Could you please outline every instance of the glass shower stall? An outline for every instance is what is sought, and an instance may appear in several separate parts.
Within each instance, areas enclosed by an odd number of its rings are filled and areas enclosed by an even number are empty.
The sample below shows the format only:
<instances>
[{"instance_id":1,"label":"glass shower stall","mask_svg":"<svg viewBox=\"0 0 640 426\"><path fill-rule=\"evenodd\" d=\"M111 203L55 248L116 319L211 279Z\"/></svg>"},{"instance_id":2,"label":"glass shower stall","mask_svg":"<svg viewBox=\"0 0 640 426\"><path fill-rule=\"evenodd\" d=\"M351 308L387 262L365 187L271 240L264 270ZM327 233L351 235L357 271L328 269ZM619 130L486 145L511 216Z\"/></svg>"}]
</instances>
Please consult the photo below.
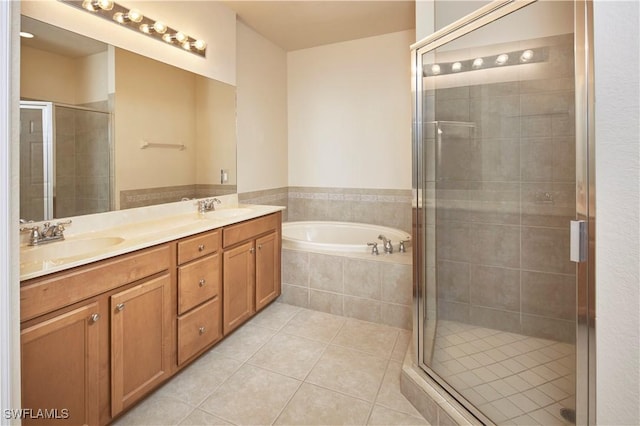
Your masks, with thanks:
<instances>
[{"instance_id":1,"label":"glass shower stall","mask_svg":"<svg viewBox=\"0 0 640 426\"><path fill-rule=\"evenodd\" d=\"M111 207L111 171L110 114L104 111L83 107L39 101L30 101L22 100L20 106L20 219L38 221L109 211Z\"/></svg>"},{"instance_id":2,"label":"glass shower stall","mask_svg":"<svg viewBox=\"0 0 640 426\"><path fill-rule=\"evenodd\" d=\"M593 277L594 192L592 183L593 145L588 139L590 122L588 29L589 3L568 1L495 1L413 46L414 94L413 182L414 192L414 278L416 286L415 330L417 343L417 365L482 422L500 424L586 424L595 419L589 409L594 387L592 378L593 292L589 290Z\"/></svg>"}]
</instances>

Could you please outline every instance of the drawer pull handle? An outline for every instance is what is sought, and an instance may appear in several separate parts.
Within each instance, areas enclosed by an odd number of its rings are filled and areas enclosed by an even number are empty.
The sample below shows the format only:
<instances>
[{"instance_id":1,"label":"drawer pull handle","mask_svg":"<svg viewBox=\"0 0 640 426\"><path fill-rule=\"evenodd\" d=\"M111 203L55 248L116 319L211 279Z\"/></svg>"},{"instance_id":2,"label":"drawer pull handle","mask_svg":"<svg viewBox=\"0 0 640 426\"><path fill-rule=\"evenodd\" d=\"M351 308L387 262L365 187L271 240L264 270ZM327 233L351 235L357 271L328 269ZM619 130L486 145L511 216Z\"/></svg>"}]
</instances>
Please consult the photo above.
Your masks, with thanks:
<instances>
[{"instance_id":1,"label":"drawer pull handle","mask_svg":"<svg viewBox=\"0 0 640 426\"><path fill-rule=\"evenodd\" d=\"M121 303L116 305L116 310L119 311L123 311L125 307L125 304L123 303Z\"/></svg>"},{"instance_id":2,"label":"drawer pull handle","mask_svg":"<svg viewBox=\"0 0 640 426\"><path fill-rule=\"evenodd\" d=\"M199 286L202 287L206 284L206 280L203 278L204 279L200 279L199 282Z\"/></svg>"},{"instance_id":3,"label":"drawer pull handle","mask_svg":"<svg viewBox=\"0 0 640 426\"><path fill-rule=\"evenodd\" d=\"M100 314L96 313L95 313L91 315L90 318L91 323L96 323L100 318Z\"/></svg>"},{"instance_id":4,"label":"drawer pull handle","mask_svg":"<svg viewBox=\"0 0 640 426\"><path fill-rule=\"evenodd\" d=\"M200 244L198 247L198 251L202 252L203 250L204 252L205 246L204 244Z\"/></svg>"},{"instance_id":5,"label":"drawer pull handle","mask_svg":"<svg viewBox=\"0 0 640 426\"><path fill-rule=\"evenodd\" d=\"M255 251L255 248L253 247L250 248L250 252L252 255Z\"/></svg>"},{"instance_id":6,"label":"drawer pull handle","mask_svg":"<svg viewBox=\"0 0 640 426\"><path fill-rule=\"evenodd\" d=\"M206 330L204 326L200 327L199 328L199 334L202 335L204 334Z\"/></svg>"}]
</instances>

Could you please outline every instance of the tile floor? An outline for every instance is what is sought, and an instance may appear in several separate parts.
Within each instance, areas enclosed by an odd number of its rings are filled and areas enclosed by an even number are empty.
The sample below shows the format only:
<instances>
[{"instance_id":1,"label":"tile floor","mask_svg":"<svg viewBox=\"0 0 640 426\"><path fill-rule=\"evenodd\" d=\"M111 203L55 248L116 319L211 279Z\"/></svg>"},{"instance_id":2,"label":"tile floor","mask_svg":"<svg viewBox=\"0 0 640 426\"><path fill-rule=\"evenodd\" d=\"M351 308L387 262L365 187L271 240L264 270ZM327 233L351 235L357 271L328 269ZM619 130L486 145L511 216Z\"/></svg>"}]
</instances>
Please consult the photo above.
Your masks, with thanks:
<instances>
[{"instance_id":1,"label":"tile floor","mask_svg":"<svg viewBox=\"0 0 640 426\"><path fill-rule=\"evenodd\" d=\"M432 364L432 369L496 423L516 425L567 425L571 424L559 415L562 407L575 408L575 346L571 344L490 329L457 322L440 320L437 325Z\"/></svg>"},{"instance_id":2,"label":"tile floor","mask_svg":"<svg viewBox=\"0 0 640 426\"><path fill-rule=\"evenodd\" d=\"M405 330L305 309L281 303L274 303L179 374L117 421L116 425L269 425L273 424L310 425L368 424L373 425L424 425L428 424L400 392L399 382L401 366L411 334Z\"/></svg>"}]
</instances>

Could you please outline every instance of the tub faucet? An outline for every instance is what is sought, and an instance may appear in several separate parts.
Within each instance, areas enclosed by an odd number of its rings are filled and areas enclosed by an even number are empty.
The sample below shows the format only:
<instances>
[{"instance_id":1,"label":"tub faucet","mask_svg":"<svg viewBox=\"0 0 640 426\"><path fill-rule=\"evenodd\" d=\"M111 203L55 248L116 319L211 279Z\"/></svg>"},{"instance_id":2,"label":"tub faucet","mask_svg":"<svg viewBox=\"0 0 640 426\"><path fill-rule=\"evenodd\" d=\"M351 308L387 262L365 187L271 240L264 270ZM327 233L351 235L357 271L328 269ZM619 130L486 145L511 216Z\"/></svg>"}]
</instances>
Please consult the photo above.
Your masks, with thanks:
<instances>
[{"instance_id":1,"label":"tub faucet","mask_svg":"<svg viewBox=\"0 0 640 426\"><path fill-rule=\"evenodd\" d=\"M392 240L387 239L384 235L380 234L377 238L383 241L384 251L385 253L389 253L389 254L393 253L393 247L391 241Z\"/></svg>"}]
</instances>

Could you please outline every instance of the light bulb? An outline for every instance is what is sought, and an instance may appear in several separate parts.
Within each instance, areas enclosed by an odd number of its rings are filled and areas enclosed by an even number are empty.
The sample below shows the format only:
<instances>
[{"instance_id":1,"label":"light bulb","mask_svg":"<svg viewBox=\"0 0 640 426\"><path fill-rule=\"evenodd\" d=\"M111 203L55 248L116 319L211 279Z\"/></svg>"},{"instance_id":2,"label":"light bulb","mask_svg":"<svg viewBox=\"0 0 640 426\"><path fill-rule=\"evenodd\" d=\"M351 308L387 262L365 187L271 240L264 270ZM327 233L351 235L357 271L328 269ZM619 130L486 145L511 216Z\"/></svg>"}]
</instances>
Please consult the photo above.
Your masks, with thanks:
<instances>
[{"instance_id":1,"label":"light bulb","mask_svg":"<svg viewBox=\"0 0 640 426\"><path fill-rule=\"evenodd\" d=\"M206 49L207 45L205 41L203 40L196 40L193 45L196 49L201 51Z\"/></svg>"},{"instance_id":2,"label":"light bulb","mask_svg":"<svg viewBox=\"0 0 640 426\"><path fill-rule=\"evenodd\" d=\"M98 7L104 10L112 10L114 6L114 4L113 0L97 0L97 2L96 2Z\"/></svg>"},{"instance_id":3,"label":"light bulb","mask_svg":"<svg viewBox=\"0 0 640 426\"><path fill-rule=\"evenodd\" d=\"M139 28L140 30L141 31L146 34L150 34L154 29L147 24L141 24Z\"/></svg>"},{"instance_id":4,"label":"light bulb","mask_svg":"<svg viewBox=\"0 0 640 426\"><path fill-rule=\"evenodd\" d=\"M509 57L507 54L500 54L496 59L495 63L498 65L502 65L506 63L508 61Z\"/></svg>"},{"instance_id":5,"label":"light bulb","mask_svg":"<svg viewBox=\"0 0 640 426\"><path fill-rule=\"evenodd\" d=\"M522 54L520 58L521 63L522 62L526 62L530 61L533 57L534 55L532 50L525 50Z\"/></svg>"},{"instance_id":6,"label":"light bulb","mask_svg":"<svg viewBox=\"0 0 640 426\"><path fill-rule=\"evenodd\" d=\"M136 9L131 9L127 14L128 19L134 22L138 23L142 21L144 17L141 13L141 12Z\"/></svg>"},{"instance_id":7,"label":"light bulb","mask_svg":"<svg viewBox=\"0 0 640 426\"><path fill-rule=\"evenodd\" d=\"M441 69L439 65L437 64L433 64L431 68L432 73L435 75L439 74L441 71Z\"/></svg>"},{"instance_id":8,"label":"light bulb","mask_svg":"<svg viewBox=\"0 0 640 426\"><path fill-rule=\"evenodd\" d=\"M162 36L162 38L163 40L168 43L172 43L174 38L173 37L171 34L167 33Z\"/></svg>"},{"instance_id":9,"label":"light bulb","mask_svg":"<svg viewBox=\"0 0 640 426\"><path fill-rule=\"evenodd\" d=\"M113 15L113 20L121 24L124 24L126 21L127 20L125 16L122 12L118 12Z\"/></svg>"},{"instance_id":10,"label":"light bulb","mask_svg":"<svg viewBox=\"0 0 640 426\"><path fill-rule=\"evenodd\" d=\"M87 10L90 11L94 12L96 9L95 9L93 0L84 0L82 3L82 7Z\"/></svg>"},{"instance_id":11,"label":"light bulb","mask_svg":"<svg viewBox=\"0 0 640 426\"><path fill-rule=\"evenodd\" d=\"M476 58L473 62L472 67L475 69L482 67L483 63L484 62L482 58Z\"/></svg>"},{"instance_id":12,"label":"light bulb","mask_svg":"<svg viewBox=\"0 0 640 426\"><path fill-rule=\"evenodd\" d=\"M181 44L181 45L183 49L187 50L191 50L191 43L187 41L186 41Z\"/></svg>"},{"instance_id":13,"label":"light bulb","mask_svg":"<svg viewBox=\"0 0 640 426\"><path fill-rule=\"evenodd\" d=\"M167 29L167 25L160 21L156 21L153 25L154 30L158 33L160 34L164 34L165 33Z\"/></svg>"},{"instance_id":14,"label":"light bulb","mask_svg":"<svg viewBox=\"0 0 640 426\"><path fill-rule=\"evenodd\" d=\"M451 69L453 72L457 72L461 71L462 67L462 64L460 62L456 62L452 64Z\"/></svg>"},{"instance_id":15,"label":"light bulb","mask_svg":"<svg viewBox=\"0 0 640 426\"><path fill-rule=\"evenodd\" d=\"M182 43L188 40L188 36L181 32L176 32L175 37L175 38L178 42Z\"/></svg>"}]
</instances>

